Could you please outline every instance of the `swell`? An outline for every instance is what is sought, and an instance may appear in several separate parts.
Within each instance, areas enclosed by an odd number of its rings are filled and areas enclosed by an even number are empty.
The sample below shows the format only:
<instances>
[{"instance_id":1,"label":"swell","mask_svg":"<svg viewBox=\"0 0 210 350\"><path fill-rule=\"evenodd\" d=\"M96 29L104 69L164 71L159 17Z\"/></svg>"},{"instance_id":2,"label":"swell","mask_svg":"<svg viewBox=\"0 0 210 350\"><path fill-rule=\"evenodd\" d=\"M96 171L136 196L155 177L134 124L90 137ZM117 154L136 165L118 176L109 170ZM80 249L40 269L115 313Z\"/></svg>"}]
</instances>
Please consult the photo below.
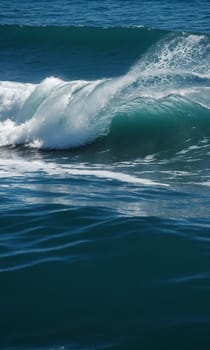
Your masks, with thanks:
<instances>
[{"instance_id":1,"label":"swell","mask_svg":"<svg viewBox=\"0 0 210 350\"><path fill-rule=\"evenodd\" d=\"M76 26L32 26L4 25L0 25L0 36L5 39L0 41L0 48L25 48L44 47L47 49L52 49L55 51L65 48L67 50L71 48L78 49L83 46L89 50L101 50L106 51L109 55L109 51L114 53L118 51L131 50L137 53L142 52L165 35L168 31L139 27L98 27Z\"/></svg>"},{"instance_id":2,"label":"swell","mask_svg":"<svg viewBox=\"0 0 210 350\"><path fill-rule=\"evenodd\" d=\"M95 79L105 77L111 77L123 74L144 51L152 44L161 38L166 32L157 30L152 30L144 28L100 28L76 26L69 27L43 26L32 26L0 25L0 37L5 39L0 41L0 57L1 61L0 74L0 80L8 80L30 82L39 82L47 76L58 76L66 80L81 79Z\"/></svg>"}]
</instances>

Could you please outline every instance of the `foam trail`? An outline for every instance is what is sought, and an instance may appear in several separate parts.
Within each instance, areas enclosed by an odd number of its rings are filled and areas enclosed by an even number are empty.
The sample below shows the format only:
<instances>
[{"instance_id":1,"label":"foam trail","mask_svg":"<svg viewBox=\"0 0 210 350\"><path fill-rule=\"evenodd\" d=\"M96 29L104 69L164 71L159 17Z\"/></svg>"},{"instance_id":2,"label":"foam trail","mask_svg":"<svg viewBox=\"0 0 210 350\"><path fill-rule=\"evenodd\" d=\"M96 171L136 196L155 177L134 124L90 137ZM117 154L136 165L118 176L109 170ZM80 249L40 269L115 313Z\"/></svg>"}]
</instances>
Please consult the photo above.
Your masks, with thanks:
<instances>
[{"instance_id":1,"label":"foam trail","mask_svg":"<svg viewBox=\"0 0 210 350\"><path fill-rule=\"evenodd\" d=\"M28 161L23 159L15 158L15 160L5 159L1 165L0 163L0 178L9 178L26 176L32 172L35 174L36 172L39 177L39 172L43 172L47 175L54 176L60 176L65 178L69 176L84 177L88 176L103 179L110 180L114 180L125 183L146 186L159 186L168 187L169 185L164 183L160 183L146 178L142 178L124 173L109 170L89 168L88 166L83 165L79 167L70 167L66 165L62 166L60 163L59 167L56 163L50 162L45 162L41 160Z\"/></svg>"}]
</instances>

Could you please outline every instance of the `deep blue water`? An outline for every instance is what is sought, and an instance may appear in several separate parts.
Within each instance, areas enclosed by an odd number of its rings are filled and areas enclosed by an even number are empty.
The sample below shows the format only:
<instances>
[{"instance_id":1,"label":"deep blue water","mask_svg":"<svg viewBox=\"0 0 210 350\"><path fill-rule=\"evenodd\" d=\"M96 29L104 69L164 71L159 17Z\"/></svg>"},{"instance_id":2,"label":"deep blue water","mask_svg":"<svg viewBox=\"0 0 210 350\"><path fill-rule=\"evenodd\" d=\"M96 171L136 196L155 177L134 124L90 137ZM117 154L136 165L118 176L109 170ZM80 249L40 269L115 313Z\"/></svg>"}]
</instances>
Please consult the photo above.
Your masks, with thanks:
<instances>
[{"instance_id":1,"label":"deep blue water","mask_svg":"<svg viewBox=\"0 0 210 350\"><path fill-rule=\"evenodd\" d=\"M6 350L35 350L122 349L161 350L170 349L193 350L210 348L210 78L210 2L202 0L168 2L159 0L49 1L12 1L0 0L0 276L0 348Z\"/></svg>"}]
</instances>

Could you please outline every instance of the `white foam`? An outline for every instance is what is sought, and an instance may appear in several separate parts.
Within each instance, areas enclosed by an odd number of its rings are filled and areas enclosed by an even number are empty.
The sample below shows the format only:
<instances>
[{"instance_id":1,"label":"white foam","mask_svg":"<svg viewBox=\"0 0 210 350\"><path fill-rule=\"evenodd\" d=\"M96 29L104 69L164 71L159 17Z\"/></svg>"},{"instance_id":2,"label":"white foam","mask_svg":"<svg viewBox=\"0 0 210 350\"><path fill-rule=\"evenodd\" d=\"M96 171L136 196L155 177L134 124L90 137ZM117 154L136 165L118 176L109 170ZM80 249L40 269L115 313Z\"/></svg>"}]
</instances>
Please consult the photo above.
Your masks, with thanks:
<instances>
[{"instance_id":1,"label":"white foam","mask_svg":"<svg viewBox=\"0 0 210 350\"><path fill-rule=\"evenodd\" d=\"M4 81L0 82L0 121L4 120L8 118L12 118L16 119L16 117L18 113L22 107L27 98L28 98L35 88L37 86L34 84L30 84L20 83L7 81Z\"/></svg>"},{"instance_id":2,"label":"white foam","mask_svg":"<svg viewBox=\"0 0 210 350\"><path fill-rule=\"evenodd\" d=\"M141 87L140 96L151 97L149 98L159 99L172 94L191 97L193 102L202 103L206 106L210 107L210 103L207 103L207 99L209 102L209 95L208 86L204 85L204 87L195 85L197 78L204 79L210 79L210 61L209 44L205 41L207 40L206 36L196 35L183 35L173 37L175 36L170 35L161 40L157 45L152 47L131 69L127 75L131 83L139 82ZM202 96L202 102L200 99L201 94ZM204 97L208 95L208 99ZM202 93L200 91L202 88Z\"/></svg>"},{"instance_id":3,"label":"white foam","mask_svg":"<svg viewBox=\"0 0 210 350\"><path fill-rule=\"evenodd\" d=\"M123 173L115 172L104 170L92 170L86 169L88 170L74 169L70 169L68 172L69 174L79 176L92 176L100 178L104 178L110 180L116 180L121 182L137 184L148 186L169 186L169 185L161 183L156 182L148 179L142 178L140 178Z\"/></svg>"},{"instance_id":4,"label":"white foam","mask_svg":"<svg viewBox=\"0 0 210 350\"><path fill-rule=\"evenodd\" d=\"M118 88L120 81L119 79L107 80L98 80L90 82L82 81L65 82L61 80L52 77L46 79L37 86L25 85L26 92L22 98L18 88L14 103L6 101L4 108L8 110L5 118L4 110L1 114L0 123L0 146L12 144L27 144L32 147L55 148L60 149L72 147L77 147L91 142L96 138L106 133L109 127L111 120L110 114L105 112L108 103L112 98ZM13 105L19 101L18 111L13 117ZM15 89L16 85L11 84L11 90ZM11 117L7 115L10 107ZM21 92L24 87L21 85Z\"/></svg>"},{"instance_id":5,"label":"white foam","mask_svg":"<svg viewBox=\"0 0 210 350\"><path fill-rule=\"evenodd\" d=\"M199 185L210 187L210 179L209 181L201 182ZM197 183L196 182L196 184L197 184Z\"/></svg>"},{"instance_id":6,"label":"white foam","mask_svg":"<svg viewBox=\"0 0 210 350\"><path fill-rule=\"evenodd\" d=\"M52 176L59 176L65 178L69 176L84 177L94 177L109 180L115 180L120 182L133 184L145 186L159 186L168 187L169 185L164 183L160 183L146 178L141 178L137 176L130 175L122 172L117 172L109 170L106 170L102 167L98 168L82 165L75 167L71 164L71 166L66 165L57 164L53 162L45 162L42 160L38 160L28 161L21 158L16 157L13 159L2 159L0 166L0 178L26 177L33 173L33 176L39 176L41 171L47 175Z\"/></svg>"}]
</instances>

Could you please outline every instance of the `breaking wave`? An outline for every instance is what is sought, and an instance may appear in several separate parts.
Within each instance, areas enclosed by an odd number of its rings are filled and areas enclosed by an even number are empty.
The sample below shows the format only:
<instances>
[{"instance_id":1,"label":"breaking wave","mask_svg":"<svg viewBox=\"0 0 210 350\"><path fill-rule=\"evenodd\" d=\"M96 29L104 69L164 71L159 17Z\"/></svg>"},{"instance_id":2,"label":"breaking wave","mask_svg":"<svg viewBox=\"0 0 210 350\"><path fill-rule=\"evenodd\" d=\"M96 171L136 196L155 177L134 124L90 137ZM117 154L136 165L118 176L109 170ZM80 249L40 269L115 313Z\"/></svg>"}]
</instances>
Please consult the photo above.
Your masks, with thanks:
<instances>
[{"instance_id":1,"label":"breaking wave","mask_svg":"<svg viewBox=\"0 0 210 350\"><path fill-rule=\"evenodd\" d=\"M210 41L209 36L183 33L164 33L153 30L152 36L159 39L150 41L146 50L133 65L126 74L117 77L92 80L76 80L68 81L55 77L49 77L37 84L31 83L0 81L0 146L17 145L23 144L30 147L45 149L64 149L81 147L96 142L104 144L109 147L134 147L140 150L144 144L163 145L167 147L188 139L196 140L210 135ZM77 28L77 32L84 31L92 37L93 31L98 45L101 32L108 37L116 30L122 35L123 29L102 29L97 33L97 29ZM142 37L150 35L150 31L143 28L126 28L128 38L136 33ZM26 37L27 32L25 26L22 30ZM131 44L128 39L129 45L136 45L135 39ZM29 34L36 28L28 28ZM47 31L59 31L58 27Z\"/></svg>"}]
</instances>

